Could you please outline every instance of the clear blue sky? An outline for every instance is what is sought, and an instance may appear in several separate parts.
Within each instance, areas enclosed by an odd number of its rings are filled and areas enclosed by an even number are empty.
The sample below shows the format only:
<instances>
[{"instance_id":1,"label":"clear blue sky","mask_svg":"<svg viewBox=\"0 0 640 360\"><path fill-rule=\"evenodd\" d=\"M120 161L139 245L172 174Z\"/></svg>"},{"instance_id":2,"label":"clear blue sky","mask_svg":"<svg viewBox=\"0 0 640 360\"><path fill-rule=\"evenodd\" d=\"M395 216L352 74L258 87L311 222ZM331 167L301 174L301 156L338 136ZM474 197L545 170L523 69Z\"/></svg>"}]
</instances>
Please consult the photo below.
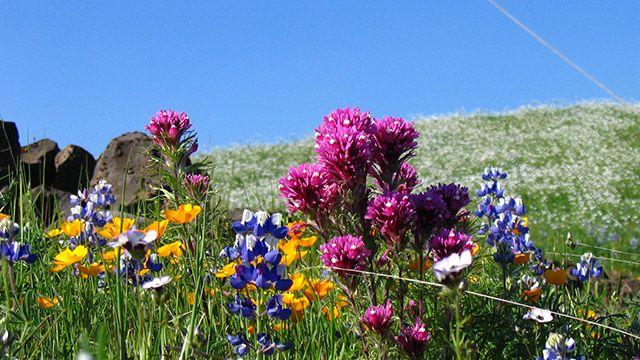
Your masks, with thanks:
<instances>
[{"instance_id":1,"label":"clear blue sky","mask_svg":"<svg viewBox=\"0 0 640 360\"><path fill-rule=\"evenodd\" d=\"M33 138L50 137L62 146L75 142L98 156L111 138L125 132L141 130L158 108L171 108L189 113L204 148L239 143L270 142L310 135L323 115L338 107L358 105L376 115L405 116L479 110L503 111L524 105L606 98L605 94L515 26L486 1L351 2L313 1L255 1L149 2L3 1L0 5L0 116L18 123L23 145ZM637 100L640 86L640 2L574 1L500 1L504 7L627 100Z\"/></svg>"}]
</instances>

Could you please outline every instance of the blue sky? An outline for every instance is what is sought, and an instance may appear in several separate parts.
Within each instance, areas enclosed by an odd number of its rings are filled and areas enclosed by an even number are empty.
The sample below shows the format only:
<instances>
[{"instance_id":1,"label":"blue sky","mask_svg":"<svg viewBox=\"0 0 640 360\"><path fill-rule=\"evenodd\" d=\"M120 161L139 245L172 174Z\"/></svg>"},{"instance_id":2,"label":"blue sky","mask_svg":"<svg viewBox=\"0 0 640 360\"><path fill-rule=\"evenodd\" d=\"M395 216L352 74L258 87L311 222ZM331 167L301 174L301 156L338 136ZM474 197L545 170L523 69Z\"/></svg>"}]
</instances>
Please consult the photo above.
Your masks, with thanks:
<instances>
[{"instance_id":1,"label":"blue sky","mask_svg":"<svg viewBox=\"0 0 640 360\"><path fill-rule=\"evenodd\" d=\"M35 138L50 137L62 146L73 143L84 147L97 156L113 137L129 131L142 131L150 116L163 107L188 112L204 148L299 138L311 134L323 115L338 107L358 106L377 115L411 116L476 110L501 111L529 104L562 103L605 98L605 94L514 25L486 1L472 1L340 2L336 1L244 2L235 1L195 2L144 2L2 1L0 11L0 116L18 123L23 145ZM531 2L499 1L507 9L624 98L635 102L640 89L640 2L532 1Z\"/></svg>"}]
</instances>

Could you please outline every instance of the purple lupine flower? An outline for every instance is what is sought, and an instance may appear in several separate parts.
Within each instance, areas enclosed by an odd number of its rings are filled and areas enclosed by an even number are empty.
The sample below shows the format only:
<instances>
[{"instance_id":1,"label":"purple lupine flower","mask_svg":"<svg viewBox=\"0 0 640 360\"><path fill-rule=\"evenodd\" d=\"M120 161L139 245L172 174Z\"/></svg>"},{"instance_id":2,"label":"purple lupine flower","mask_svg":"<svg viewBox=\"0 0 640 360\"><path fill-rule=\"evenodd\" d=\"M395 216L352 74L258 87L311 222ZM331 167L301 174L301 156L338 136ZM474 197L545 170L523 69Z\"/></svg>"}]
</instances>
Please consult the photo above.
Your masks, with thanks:
<instances>
[{"instance_id":1,"label":"purple lupine flower","mask_svg":"<svg viewBox=\"0 0 640 360\"><path fill-rule=\"evenodd\" d=\"M267 304L267 314L272 317L281 320L288 320L292 313L291 309L283 308L283 294L278 294L271 297Z\"/></svg>"},{"instance_id":2,"label":"purple lupine flower","mask_svg":"<svg viewBox=\"0 0 640 360\"><path fill-rule=\"evenodd\" d=\"M194 197L200 197L204 195L207 191L209 187L210 180L208 176L199 174L187 174L184 179L184 185L189 193Z\"/></svg>"},{"instance_id":3,"label":"purple lupine flower","mask_svg":"<svg viewBox=\"0 0 640 360\"><path fill-rule=\"evenodd\" d=\"M594 257L592 253L584 253L580 258L580 262L576 266L571 272L573 276L577 277L580 282L584 282L592 278L598 279L602 274L603 268L600 264Z\"/></svg>"},{"instance_id":4,"label":"purple lupine flower","mask_svg":"<svg viewBox=\"0 0 640 360\"><path fill-rule=\"evenodd\" d=\"M240 333L236 335L226 335L227 340L234 348L235 353L240 356L244 356L249 352L251 348L249 343L247 339L244 334Z\"/></svg>"},{"instance_id":5,"label":"purple lupine flower","mask_svg":"<svg viewBox=\"0 0 640 360\"><path fill-rule=\"evenodd\" d=\"M394 337L400 347L412 358L421 359L423 354L432 335L426 329L425 325L418 318L414 326L407 326L402 328L399 335Z\"/></svg>"},{"instance_id":6,"label":"purple lupine flower","mask_svg":"<svg viewBox=\"0 0 640 360\"><path fill-rule=\"evenodd\" d=\"M31 252L30 244L22 244L18 242L2 242L0 245L0 256L3 256L7 261L11 263L15 263L19 261L23 261L28 264L35 262L37 258L37 256Z\"/></svg>"},{"instance_id":7,"label":"purple lupine flower","mask_svg":"<svg viewBox=\"0 0 640 360\"><path fill-rule=\"evenodd\" d=\"M362 323L370 329L379 334L384 336L389 329L393 321L393 308L391 303L388 298L385 305L373 306L368 308L362 316L361 319Z\"/></svg>"},{"instance_id":8,"label":"purple lupine flower","mask_svg":"<svg viewBox=\"0 0 640 360\"><path fill-rule=\"evenodd\" d=\"M448 212L448 218L446 219L451 225L457 221L457 217L456 216L460 210L470 202L470 199L468 193L468 188L454 183L448 184L439 184L436 186L432 186L430 189L439 195L443 201L447 206Z\"/></svg>"},{"instance_id":9,"label":"purple lupine flower","mask_svg":"<svg viewBox=\"0 0 640 360\"><path fill-rule=\"evenodd\" d=\"M191 125L188 115L184 112L177 112L173 110L159 110L154 117L151 117L149 124L145 125L145 129L153 135L155 143L160 146L165 145L175 148L183 135L191 126Z\"/></svg>"},{"instance_id":10,"label":"purple lupine flower","mask_svg":"<svg viewBox=\"0 0 640 360\"><path fill-rule=\"evenodd\" d=\"M335 202L338 188L336 184L332 183L321 165L317 164L302 164L295 167L291 167L287 175L279 180L279 188L281 196L286 199L289 212L293 214L298 210L306 214L315 214L319 211L326 210L331 210Z\"/></svg>"},{"instance_id":11,"label":"purple lupine flower","mask_svg":"<svg viewBox=\"0 0 640 360\"><path fill-rule=\"evenodd\" d=\"M357 270L365 270L368 258L371 254L371 251L367 249L361 237L355 237L351 235L334 237L327 243L320 246L320 251L322 252L321 259L326 266L332 268L339 275L346 279L351 277L354 273L340 269Z\"/></svg>"},{"instance_id":12,"label":"purple lupine flower","mask_svg":"<svg viewBox=\"0 0 640 360\"><path fill-rule=\"evenodd\" d=\"M454 253L460 254L466 250L472 251L476 244L472 241L472 237L461 232L458 232L453 229L442 229L438 234L429 240L429 245L434 258L434 262L437 262L442 259L445 258Z\"/></svg>"},{"instance_id":13,"label":"purple lupine flower","mask_svg":"<svg viewBox=\"0 0 640 360\"><path fill-rule=\"evenodd\" d=\"M3 241L12 242L15 237L20 233L20 226L9 218L5 218L0 221L0 237Z\"/></svg>"},{"instance_id":14,"label":"purple lupine flower","mask_svg":"<svg viewBox=\"0 0 640 360\"><path fill-rule=\"evenodd\" d=\"M237 293L233 302L227 304L229 311L234 314L239 314L245 318L250 319L255 318L256 314L256 306L254 302L248 297L240 297Z\"/></svg>"},{"instance_id":15,"label":"purple lupine flower","mask_svg":"<svg viewBox=\"0 0 640 360\"><path fill-rule=\"evenodd\" d=\"M388 193L375 197L369 204L365 218L370 219L379 228L382 235L386 238L389 245L404 247L403 241L405 238L405 233L410 230L416 218L416 214L414 206L407 194L399 193Z\"/></svg>"},{"instance_id":16,"label":"purple lupine flower","mask_svg":"<svg viewBox=\"0 0 640 360\"><path fill-rule=\"evenodd\" d=\"M372 143L372 136L374 129L370 114L361 112L358 108L339 109L324 117L323 122L316 130L316 142L315 146L319 165L320 163L331 179L336 182L343 190L365 185L366 177L369 168Z\"/></svg>"}]
</instances>

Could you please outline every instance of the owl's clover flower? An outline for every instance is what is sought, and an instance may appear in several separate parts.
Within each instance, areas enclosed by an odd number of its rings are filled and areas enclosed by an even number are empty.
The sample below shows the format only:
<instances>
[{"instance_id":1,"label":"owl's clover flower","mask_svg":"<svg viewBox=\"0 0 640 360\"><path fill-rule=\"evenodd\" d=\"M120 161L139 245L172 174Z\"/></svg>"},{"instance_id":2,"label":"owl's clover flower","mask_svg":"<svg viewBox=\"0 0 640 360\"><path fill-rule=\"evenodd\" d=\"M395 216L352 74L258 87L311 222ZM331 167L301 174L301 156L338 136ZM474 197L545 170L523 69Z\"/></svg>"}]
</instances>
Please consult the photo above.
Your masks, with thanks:
<instances>
[{"instance_id":1,"label":"owl's clover flower","mask_svg":"<svg viewBox=\"0 0 640 360\"><path fill-rule=\"evenodd\" d=\"M453 229L442 229L438 234L429 240L429 246L434 258L434 262L437 262L455 253L460 255L464 250L473 251L476 245L472 240L472 237L461 232L458 232Z\"/></svg>"},{"instance_id":2,"label":"owl's clover flower","mask_svg":"<svg viewBox=\"0 0 640 360\"><path fill-rule=\"evenodd\" d=\"M422 357L424 352L431 337L431 333L427 331L424 323L417 319L415 325L411 326L406 326L401 329L399 335L395 336L395 339L401 349L403 349L410 357L418 359Z\"/></svg>"},{"instance_id":3,"label":"owl's clover flower","mask_svg":"<svg viewBox=\"0 0 640 360\"><path fill-rule=\"evenodd\" d=\"M416 218L416 214L413 202L411 202L408 195L401 193L388 193L375 197L369 204L365 218L372 220L373 224L379 228L380 232L387 240L389 246L399 246L401 250L404 246L405 234L410 230Z\"/></svg>"},{"instance_id":4,"label":"owl's clover flower","mask_svg":"<svg viewBox=\"0 0 640 360\"><path fill-rule=\"evenodd\" d=\"M322 254L320 258L326 266L333 269L337 274L345 279L350 279L354 274L346 270L363 270L366 268L368 259L372 252L367 249L361 237L355 237L351 235L345 235L332 238L329 242L320 246L320 250Z\"/></svg>"},{"instance_id":5,"label":"owl's clover flower","mask_svg":"<svg viewBox=\"0 0 640 360\"><path fill-rule=\"evenodd\" d=\"M421 182L418 176L416 169L408 163L402 163L398 171L392 174L390 182L382 181L381 179L374 177L374 181L378 191L381 193L395 192L399 192L408 194L412 192Z\"/></svg>"},{"instance_id":6,"label":"owl's clover flower","mask_svg":"<svg viewBox=\"0 0 640 360\"><path fill-rule=\"evenodd\" d=\"M408 122L401 118L385 117L383 119L377 120L374 125L372 157L373 163L372 174L380 183L391 183L393 175L398 172L402 164L415 155L415 151L419 134L415 129L413 123Z\"/></svg>"},{"instance_id":7,"label":"owl's clover flower","mask_svg":"<svg viewBox=\"0 0 640 360\"><path fill-rule=\"evenodd\" d=\"M176 148L181 138L189 129L191 125L188 115L184 112L177 112L173 110L159 110L154 117L151 117L149 124L145 125L145 129L151 133L154 138L154 143L161 146L165 145Z\"/></svg>"},{"instance_id":8,"label":"owl's clover flower","mask_svg":"<svg viewBox=\"0 0 640 360\"><path fill-rule=\"evenodd\" d=\"M388 298L384 305L374 306L369 307L361 317L361 322L369 329L383 336L387 333L393 321L393 306Z\"/></svg>"},{"instance_id":9,"label":"owl's clover flower","mask_svg":"<svg viewBox=\"0 0 640 360\"><path fill-rule=\"evenodd\" d=\"M194 197L198 198L204 195L208 191L209 187L210 180L208 176L199 174L187 174L184 179L183 183L190 195Z\"/></svg>"},{"instance_id":10,"label":"owl's clover flower","mask_svg":"<svg viewBox=\"0 0 640 360\"><path fill-rule=\"evenodd\" d=\"M323 122L316 130L316 142L315 147L319 163L327 173L332 181L336 182L344 190L365 185L366 177L369 168L372 144L372 136L374 129L371 117L368 112L362 112L357 108L339 109L324 117Z\"/></svg>"},{"instance_id":11,"label":"owl's clover flower","mask_svg":"<svg viewBox=\"0 0 640 360\"><path fill-rule=\"evenodd\" d=\"M287 175L279 180L279 188L281 197L286 199L289 212L293 214L298 211L311 215L316 214L321 211L328 211L332 209L335 202L338 189L336 184L332 183L321 165L317 164L302 164L295 167L291 167Z\"/></svg>"}]
</instances>

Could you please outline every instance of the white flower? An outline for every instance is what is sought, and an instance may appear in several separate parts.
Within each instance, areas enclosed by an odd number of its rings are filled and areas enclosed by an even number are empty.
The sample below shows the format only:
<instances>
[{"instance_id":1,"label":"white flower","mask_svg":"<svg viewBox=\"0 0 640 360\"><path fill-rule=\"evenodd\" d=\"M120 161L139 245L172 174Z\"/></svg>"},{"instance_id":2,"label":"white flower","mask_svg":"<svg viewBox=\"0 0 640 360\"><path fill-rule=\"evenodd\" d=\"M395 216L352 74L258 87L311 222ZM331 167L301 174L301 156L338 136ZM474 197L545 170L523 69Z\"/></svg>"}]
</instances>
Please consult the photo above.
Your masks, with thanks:
<instances>
[{"instance_id":1,"label":"white flower","mask_svg":"<svg viewBox=\"0 0 640 360\"><path fill-rule=\"evenodd\" d=\"M110 246L115 248L116 247L122 246L128 243L133 247L137 247L139 245L147 245L154 241L157 237L157 233L154 229L147 232L138 231L134 228L119 235L117 240L108 244Z\"/></svg>"},{"instance_id":2,"label":"white flower","mask_svg":"<svg viewBox=\"0 0 640 360\"><path fill-rule=\"evenodd\" d=\"M533 308L532 307L523 317L523 319L528 320L534 320L538 322L539 323L545 323L549 322L553 320L553 317L551 311L545 309Z\"/></svg>"},{"instance_id":3,"label":"white flower","mask_svg":"<svg viewBox=\"0 0 640 360\"><path fill-rule=\"evenodd\" d=\"M455 253L447 257L442 259L434 264L433 268L435 273L436 278L441 282L445 279L452 274L457 273L471 265L472 259L471 251L465 250L461 254Z\"/></svg>"},{"instance_id":4,"label":"white flower","mask_svg":"<svg viewBox=\"0 0 640 360\"><path fill-rule=\"evenodd\" d=\"M142 288L146 290L147 289L156 289L161 288L165 285L169 283L171 281L171 277L169 276L163 276L159 278L153 278L153 279L146 282L142 285Z\"/></svg>"}]
</instances>

